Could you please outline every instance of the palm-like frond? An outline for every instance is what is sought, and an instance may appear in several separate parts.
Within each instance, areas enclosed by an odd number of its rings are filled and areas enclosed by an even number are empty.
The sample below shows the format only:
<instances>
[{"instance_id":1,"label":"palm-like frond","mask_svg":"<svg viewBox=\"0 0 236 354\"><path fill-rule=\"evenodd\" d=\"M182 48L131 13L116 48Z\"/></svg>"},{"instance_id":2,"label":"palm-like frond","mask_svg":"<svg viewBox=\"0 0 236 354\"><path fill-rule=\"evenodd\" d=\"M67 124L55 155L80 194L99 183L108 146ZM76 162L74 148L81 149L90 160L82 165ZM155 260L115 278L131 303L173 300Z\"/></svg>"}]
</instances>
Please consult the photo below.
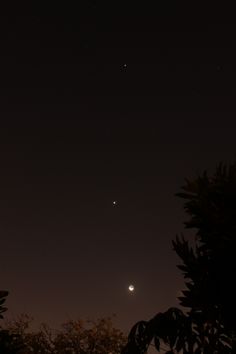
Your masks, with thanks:
<instances>
[{"instance_id":1,"label":"palm-like frond","mask_svg":"<svg viewBox=\"0 0 236 354\"><path fill-rule=\"evenodd\" d=\"M8 309L2 305L5 303L6 299L6 298L8 295L8 291L0 291L0 318L4 318L3 317L2 313L6 311Z\"/></svg>"}]
</instances>

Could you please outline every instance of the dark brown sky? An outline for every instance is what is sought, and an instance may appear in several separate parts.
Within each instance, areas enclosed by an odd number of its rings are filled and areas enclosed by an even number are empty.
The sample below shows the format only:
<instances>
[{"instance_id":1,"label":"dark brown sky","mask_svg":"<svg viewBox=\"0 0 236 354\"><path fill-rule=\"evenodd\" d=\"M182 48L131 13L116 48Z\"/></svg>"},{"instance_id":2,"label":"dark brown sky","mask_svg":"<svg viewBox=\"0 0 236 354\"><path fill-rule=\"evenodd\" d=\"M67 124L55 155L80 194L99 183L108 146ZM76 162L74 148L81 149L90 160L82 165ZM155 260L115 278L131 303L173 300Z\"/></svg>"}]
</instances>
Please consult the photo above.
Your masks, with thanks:
<instances>
[{"instance_id":1,"label":"dark brown sky","mask_svg":"<svg viewBox=\"0 0 236 354\"><path fill-rule=\"evenodd\" d=\"M187 178L205 169L212 170L220 160L232 161L235 157L236 146L235 137L235 25L230 17L230 9L217 8L213 9L188 7L133 7L113 1L109 4L87 1L82 5L63 8L11 9L1 15L0 62L1 66L0 97L1 122L0 157L0 229L1 241L0 270L1 288L10 290L8 302L9 316L23 312L31 314L39 321L47 321L55 327L68 318L87 317L91 318L116 313L120 327L127 329L137 320L149 318L157 312L176 304L176 296L183 284L176 268L177 259L171 248L171 241L183 228L184 216L181 203L174 195ZM128 283L134 283L136 290L132 297L127 291ZM113 199L118 201L117 207L112 206Z\"/></svg>"}]
</instances>

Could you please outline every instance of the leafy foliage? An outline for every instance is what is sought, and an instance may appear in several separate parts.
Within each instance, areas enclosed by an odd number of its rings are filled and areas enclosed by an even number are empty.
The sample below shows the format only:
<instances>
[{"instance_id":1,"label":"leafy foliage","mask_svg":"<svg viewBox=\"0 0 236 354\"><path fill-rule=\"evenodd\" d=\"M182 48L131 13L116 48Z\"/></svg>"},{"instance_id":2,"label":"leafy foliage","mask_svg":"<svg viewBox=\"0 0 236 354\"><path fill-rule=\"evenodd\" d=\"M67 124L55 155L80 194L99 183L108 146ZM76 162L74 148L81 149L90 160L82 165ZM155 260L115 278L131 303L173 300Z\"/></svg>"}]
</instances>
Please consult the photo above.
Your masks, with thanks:
<instances>
[{"instance_id":1,"label":"leafy foliage","mask_svg":"<svg viewBox=\"0 0 236 354\"><path fill-rule=\"evenodd\" d=\"M185 314L180 309L174 308L170 308L166 312L157 314L154 318L149 321L141 321L135 324L131 330L128 338L128 342L122 353L125 354L143 354L147 352L151 344L158 350L166 353L193 353L197 354L202 353L218 353L227 354L231 352L232 342L230 338L224 334L224 327L218 323L212 324L203 323L199 318Z\"/></svg>"},{"instance_id":2,"label":"leafy foliage","mask_svg":"<svg viewBox=\"0 0 236 354\"><path fill-rule=\"evenodd\" d=\"M8 295L8 291L0 291L0 319L4 318L3 317L2 313L3 313L8 309L3 306L4 302L5 304L6 298Z\"/></svg>"},{"instance_id":3,"label":"leafy foliage","mask_svg":"<svg viewBox=\"0 0 236 354\"><path fill-rule=\"evenodd\" d=\"M195 253L186 240L177 238L173 243L174 249L181 259L183 264L179 267L183 272L184 276L187 280L186 285L187 289L183 293L183 297L179 298L182 306L190 308L194 311L203 311L207 320L215 320L216 316L230 330L236 330L236 306L235 301L236 297L236 293L233 276L236 271L235 250L236 252L236 164L228 166L220 164L212 178L208 177L206 172L193 181L186 181L186 185L183 187L184 193L176 194L185 200L185 209L190 218L185 224L187 229L196 229Z\"/></svg>"},{"instance_id":4,"label":"leafy foliage","mask_svg":"<svg viewBox=\"0 0 236 354\"><path fill-rule=\"evenodd\" d=\"M173 247L183 263L177 267L183 272L186 287L179 298L180 304L187 309L187 314L173 307L164 313L160 313L148 322L142 321L137 323L132 329L129 336L127 345L124 350L124 354L139 354L146 353L152 342L158 351L162 350L166 353L193 353L197 354L230 353L236 353L235 343L236 331L235 305L236 294L234 277L236 272L235 254L236 250L236 164L229 165L221 164L216 168L215 174L209 178L206 172L191 181L186 179L186 183L182 188L183 192L176 194L185 200L184 208L189 217L184 226L195 231L195 238L194 242L187 241L183 235L177 236L173 243Z\"/></svg>"}]
</instances>

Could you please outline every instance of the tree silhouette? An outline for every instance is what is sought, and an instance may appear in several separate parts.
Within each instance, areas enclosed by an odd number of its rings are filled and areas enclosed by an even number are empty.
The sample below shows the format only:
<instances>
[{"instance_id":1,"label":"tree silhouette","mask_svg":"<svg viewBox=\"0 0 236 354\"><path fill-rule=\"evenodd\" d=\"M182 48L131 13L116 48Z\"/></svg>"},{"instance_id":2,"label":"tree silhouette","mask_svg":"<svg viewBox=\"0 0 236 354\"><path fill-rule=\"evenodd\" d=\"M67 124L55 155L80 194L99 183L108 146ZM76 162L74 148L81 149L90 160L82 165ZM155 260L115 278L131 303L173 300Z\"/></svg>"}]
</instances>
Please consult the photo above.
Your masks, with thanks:
<instances>
[{"instance_id":1,"label":"tree silhouette","mask_svg":"<svg viewBox=\"0 0 236 354\"><path fill-rule=\"evenodd\" d=\"M126 342L126 338L122 332L114 327L113 323L111 318L102 318L95 321L70 320L66 322L57 330L53 330L45 324L42 324L38 330L32 330L31 327L32 318L26 315L20 315L16 319L6 322L5 328L10 335L19 337L24 345L22 354L45 354L84 354L88 353L101 354L116 354L120 353Z\"/></svg>"},{"instance_id":2,"label":"tree silhouette","mask_svg":"<svg viewBox=\"0 0 236 354\"><path fill-rule=\"evenodd\" d=\"M22 351L24 347L24 345L20 337L21 336L19 336L15 334L11 334L9 331L5 330L0 330L0 353L8 354L12 354L23 353Z\"/></svg>"},{"instance_id":3,"label":"tree silhouette","mask_svg":"<svg viewBox=\"0 0 236 354\"><path fill-rule=\"evenodd\" d=\"M181 306L192 308L193 311L202 311L208 321L217 316L229 330L235 330L236 326L235 309L236 290L234 284L234 276L236 269L235 253L236 249L236 164L227 166L220 163L213 177L209 178L206 172L194 181L186 181L186 185L183 188L184 192L176 194L185 200L185 209L190 218L185 224L186 228L191 229L196 229L196 236L195 249L191 248L188 242L183 237L181 241L178 237L173 243L174 248L184 264L178 267L183 271L184 276L187 280L186 284L187 288L180 299Z\"/></svg>"},{"instance_id":4,"label":"tree silhouette","mask_svg":"<svg viewBox=\"0 0 236 354\"><path fill-rule=\"evenodd\" d=\"M124 347L126 338L122 332L114 327L111 318L102 318L95 321L69 321L64 324L61 331L56 335L54 342L55 354L59 354L65 352L71 354L75 353L82 354L90 353L99 354L109 354L111 353L116 354L120 353L122 348Z\"/></svg>"},{"instance_id":5,"label":"tree silhouette","mask_svg":"<svg viewBox=\"0 0 236 354\"><path fill-rule=\"evenodd\" d=\"M182 295L179 299L180 305L186 308L186 314L177 308L172 308L165 312L157 315L148 322L138 322L131 330L124 353L145 353L152 342L160 352L160 343L164 343L166 353L194 353L199 354L204 353L235 353L235 335L236 331L235 306L236 295L234 278L236 269L235 253L236 249L236 164L220 164L216 169L215 173L211 178L205 172L193 180L187 180L181 191L177 196L183 198L185 202L184 207L189 218L185 223L185 228L195 230L195 238L192 242L185 239L183 235L177 236L173 243L173 247L183 263L177 267L184 273L186 289L182 291Z\"/></svg>"},{"instance_id":6,"label":"tree silhouette","mask_svg":"<svg viewBox=\"0 0 236 354\"><path fill-rule=\"evenodd\" d=\"M23 347L22 341L18 335L12 334L7 330L3 329L0 326L0 353L9 354L14 354L19 353L19 352ZM2 305L5 303L5 302L8 295L8 291L0 291L0 318L3 319L3 317L2 313L3 313L8 309Z\"/></svg>"},{"instance_id":7,"label":"tree silhouette","mask_svg":"<svg viewBox=\"0 0 236 354\"><path fill-rule=\"evenodd\" d=\"M143 354L147 352L148 348L152 345L158 350L166 353L201 354L201 353L208 354L217 353L228 354L232 352L232 341L226 333L224 328L219 322L211 323L203 322L201 318L194 317L190 314L185 314L179 309L175 308L171 308L163 313L159 313L149 321L141 321L135 324L131 330L128 338L128 342L122 353L125 354Z\"/></svg>"}]
</instances>

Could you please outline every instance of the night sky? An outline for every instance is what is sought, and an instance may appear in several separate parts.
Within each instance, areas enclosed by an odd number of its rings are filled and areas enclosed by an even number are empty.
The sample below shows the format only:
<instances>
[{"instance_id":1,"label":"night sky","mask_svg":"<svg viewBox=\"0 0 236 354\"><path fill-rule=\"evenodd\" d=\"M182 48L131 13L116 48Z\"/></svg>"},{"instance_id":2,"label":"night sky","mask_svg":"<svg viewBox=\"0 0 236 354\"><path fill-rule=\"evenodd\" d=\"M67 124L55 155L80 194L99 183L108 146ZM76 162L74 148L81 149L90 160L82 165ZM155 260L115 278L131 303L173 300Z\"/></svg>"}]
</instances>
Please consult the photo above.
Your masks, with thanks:
<instances>
[{"instance_id":1,"label":"night sky","mask_svg":"<svg viewBox=\"0 0 236 354\"><path fill-rule=\"evenodd\" d=\"M182 201L175 197L186 177L192 177L207 168L211 172L219 161L234 161L236 149L235 93L236 31L230 9L215 7L210 9L195 5L152 5L133 6L116 1L81 1L81 5L59 5L55 8L13 8L1 13L0 24L0 112L1 116L0 139L0 288L11 291L7 303L9 317L25 312L33 316L38 322L45 321L55 327L69 318L95 318L117 313L117 324L126 331L139 319L149 319L155 314L177 304L176 297L183 286L183 280L176 266L178 260L172 249L171 240L184 229L183 222L185 218ZM134 283L135 291L129 294L128 285Z\"/></svg>"}]
</instances>

